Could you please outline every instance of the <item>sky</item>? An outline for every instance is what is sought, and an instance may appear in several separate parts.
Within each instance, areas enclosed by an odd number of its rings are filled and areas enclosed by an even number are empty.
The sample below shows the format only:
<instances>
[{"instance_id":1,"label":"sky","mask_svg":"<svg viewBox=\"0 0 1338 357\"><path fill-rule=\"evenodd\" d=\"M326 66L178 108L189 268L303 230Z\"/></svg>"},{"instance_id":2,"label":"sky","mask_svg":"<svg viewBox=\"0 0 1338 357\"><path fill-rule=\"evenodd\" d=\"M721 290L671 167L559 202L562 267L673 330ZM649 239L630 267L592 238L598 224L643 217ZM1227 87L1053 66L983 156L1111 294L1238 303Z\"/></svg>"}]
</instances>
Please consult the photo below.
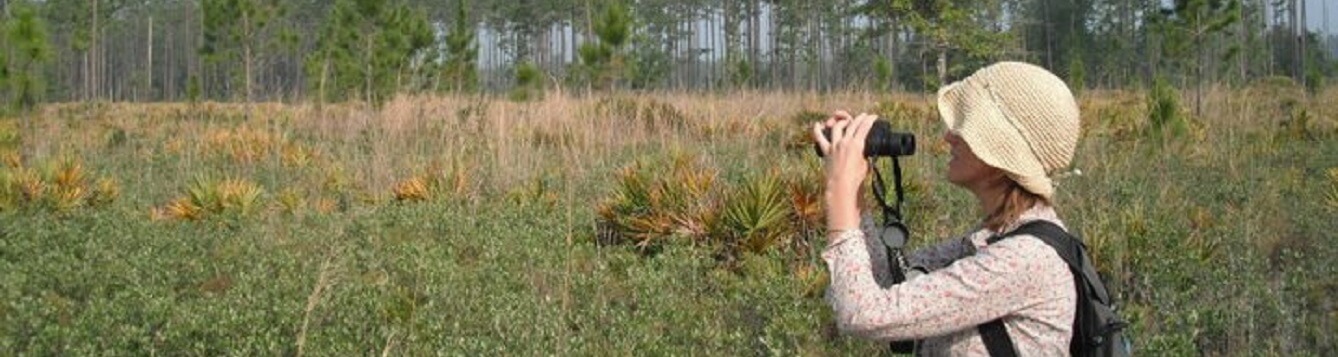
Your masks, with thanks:
<instances>
[{"instance_id":1,"label":"sky","mask_svg":"<svg viewBox=\"0 0 1338 357\"><path fill-rule=\"evenodd\" d=\"M1338 34L1338 0L1305 0L1307 8L1307 24L1309 29L1318 32L1332 34ZM1327 18L1328 24L1326 29L1326 14L1325 10L1327 10Z\"/></svg>"}]
</instances>

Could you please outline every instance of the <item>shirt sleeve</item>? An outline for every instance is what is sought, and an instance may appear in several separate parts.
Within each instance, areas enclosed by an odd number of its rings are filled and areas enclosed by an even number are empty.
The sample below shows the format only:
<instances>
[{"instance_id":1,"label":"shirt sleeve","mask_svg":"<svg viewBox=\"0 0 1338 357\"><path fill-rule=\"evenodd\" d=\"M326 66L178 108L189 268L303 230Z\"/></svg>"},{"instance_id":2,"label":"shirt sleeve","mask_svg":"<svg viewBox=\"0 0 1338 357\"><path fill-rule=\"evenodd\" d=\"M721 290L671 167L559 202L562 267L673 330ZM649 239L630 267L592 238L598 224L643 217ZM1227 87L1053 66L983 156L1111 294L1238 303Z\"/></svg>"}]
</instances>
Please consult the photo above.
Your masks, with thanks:
<instances>
[{"instance_id":1,"label":"shirt sleeve","mask_svg":"<svg viewBox=\"0 0 1338 357\"><path fill-rule=\"evenodd\" d=\"M1027 273L1059 259L1043 242L1028 236L1019 236L985 247L975 254L961 259L945 267L908 282L884 288L878 286L869 272L871 268L868 252L856 241L864 235L862 231L852 230L841 233L823 253L831 278L827 293L835 315L837 326L843 331L862 337L880 340L922 339L971 328L1006 315L1043 300L1046 293L1039 279L1032 279ZM1037 257L1047 253L1051 255L1048 260Z\"/></svg>"},{"instance_id":2,"label":"shirt sleeve","mask_svg":"<svg viewBox=\"0 0 1338 357\"><path fill-rule=\"evenodd\" d=\"M975 251L975 246L968 240L969 235L955 239L951 239L932 246L924 247L913 252L907 256L907 263L913 266L923 267L930 271L938 270L961 258L972 255Z\"/></svg>"},{"instance_id":3,"label":"shirt sleeve","mask_svg":"<svg viewBox=\"0 0 1338 357\"><path fill-rule=\"evenodd\" d=\"M968 239L969 235L944 241L932 246L924 247L905 255L906 263L913 267L919 267L931 271L942 268L963 257L975 254L975 245ZM869 252L872 266L872 273L879 284L885 287L890 284L891 278L885 243L876 237L880 230L872 218L865 216L861 223L861 229L865 235L862 240Z\"/></svg>"}]
</instances>

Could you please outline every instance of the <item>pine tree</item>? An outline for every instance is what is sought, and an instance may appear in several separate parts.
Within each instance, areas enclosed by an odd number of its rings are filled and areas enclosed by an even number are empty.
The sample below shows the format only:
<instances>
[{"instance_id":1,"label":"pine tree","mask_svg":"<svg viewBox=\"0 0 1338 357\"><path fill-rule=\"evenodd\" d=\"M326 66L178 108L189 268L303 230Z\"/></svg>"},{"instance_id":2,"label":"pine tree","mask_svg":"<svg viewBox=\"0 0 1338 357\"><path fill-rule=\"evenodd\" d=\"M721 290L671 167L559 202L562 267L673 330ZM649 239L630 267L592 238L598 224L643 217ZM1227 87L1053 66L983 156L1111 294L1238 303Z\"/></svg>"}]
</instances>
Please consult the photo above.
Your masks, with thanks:
<instances>
[{"instance_id":1,"label":"pine tree","mask_svg":"<svg viewBox=\"0 0 1338 357\"><path fill-rule=\"evenodd\" d=\"M13 48L15 56L11 59L4 77L8 77L14 105L19 109L26 111L31 109L41 100L45 85L42 68L52 57L45 23L34 8L28 5L19 5L12 9L13 17L6 29L6 38Z\"/></svg>"},{"instance_id":2,"label":"pine tree","mask_svg":"<svg viewBox=\"0 0 1338 357\"><path fill-rule=\"evenodd\" d=\"M248 103L253 101L254 93L254 77L258 63L261 59L261 49L267 46L272 39L266 32L274 22L275 18L283 16L283 9L279 0L201 0L204 22L204 43L201 52L206 56L226 65L240 65L242 72L236 79L240 82L244 99Z\"/></svg>"},{"instance_id":3,"label":"pine tree","mask_svg":"<svg viewBox=\"0 0 1338 357\"><path fill-rule=\"evenodd\" d=\"M434 73L425 73L426 64L432 60L428 51L435 43L434 34L424 15L402 2L387 3L379 0L339 0L332 9L317 43L317 49L307 57L307 71L317 82L319 101L348 99L357 96L375 106L379 106L401 90L420 89Z\"/></svg>"},{"instance_id":4,"label":"pine tree","mask_svg":"<svg viewBox=\"0 0 1338 357\"><path fill-rule=\"evenodd\" d=\"M1227 51L1220 53L1213 53L1211 43L1217 35L1231 36L1231 26L1239 20L1240 0L1176 0L1173 8L1163 10L1165 21L1162 26L1165 38L1166 53L1177 67L1189 67L1192 71L1195 84L1195 115L1201 114L1202 88L1205 84L1205 73L1207 65L1214 55L1222 55L1225 62L1231 60L1239 52Z\"/></svg>"},{"instance_id":5,"label":"pine tree","mask_svg":"<svg viewBox=\"0 0 1338 357\"><path fill-rule=\"evenodd\" d=\"M927 49L936 55L935 68L936 77L926 80L927 87L935 87L946 83L950 72L954 69L949 64L949 53L960 53L969 58L994 59L1000 56L1004 44L1010 36L1006 33L991 31L979 24L972 6L975 2L958 2L950 0L894 0L889 3L889 7L876 12L890 15L907 22L926 42Z\"/></svg>"},{"instance_id":6,"label":"pine tree","mask_svg":"<svg viewBox=\"0 0 1338 357\"><path fill-rule=\"evenodd\" d=\"M587 42L580 47L579 53L584 73L590 84L596 89L610 89L621 79L627 60L624 49L631 35L632 19L626 8L619 2L615 1L606 6L602 14L595 22L593 28L599 42Z\"/></svg>"},{"instance_id":7,"label":"pine tree","mask_svg":"<svg viewBox=\"0 0 1338 357\"><path fill-rule=\"evenodd\" d=\"M473 91L477 88L478 76L476 66L478 55L478 50L475 39L472 23L469 19L466 0L459 0L457 7L455 23L446 38L447 60L441 73L449 91L454 92L468 92Z\"/></svg>"}]
</instances>

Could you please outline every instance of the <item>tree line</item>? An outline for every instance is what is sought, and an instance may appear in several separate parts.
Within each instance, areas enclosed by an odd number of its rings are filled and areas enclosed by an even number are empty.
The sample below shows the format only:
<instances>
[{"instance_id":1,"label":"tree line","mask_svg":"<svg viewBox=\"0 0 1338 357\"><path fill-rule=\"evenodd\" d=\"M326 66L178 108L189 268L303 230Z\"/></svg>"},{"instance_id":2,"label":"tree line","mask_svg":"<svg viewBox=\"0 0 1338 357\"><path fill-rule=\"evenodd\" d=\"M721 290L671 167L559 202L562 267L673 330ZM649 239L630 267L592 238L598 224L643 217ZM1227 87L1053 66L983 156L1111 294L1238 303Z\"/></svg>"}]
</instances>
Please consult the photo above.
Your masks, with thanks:
<instances>
[{"instance_id":1,"label":"tree line","mask_svg":"<svg viewBox=\"0 0 1338 357\"><path fill-rule=\"evenodd\" d=\"M43 101L174 101L197 100L250 101L298 100L382 102L398 93L507 92L523 97L557 86L571 92L611 90L927 90L991 61L1022 60L1046 66L1078 88L1132 88L1164 80L1185 88L1244 83L1266 76L1285 76L1313 88L1335 74L1338 37L1306 29L1308 7L1294 0L649 0L0 0L0 93L17 106L30 106Z\"/></svg>"}]
</instances>

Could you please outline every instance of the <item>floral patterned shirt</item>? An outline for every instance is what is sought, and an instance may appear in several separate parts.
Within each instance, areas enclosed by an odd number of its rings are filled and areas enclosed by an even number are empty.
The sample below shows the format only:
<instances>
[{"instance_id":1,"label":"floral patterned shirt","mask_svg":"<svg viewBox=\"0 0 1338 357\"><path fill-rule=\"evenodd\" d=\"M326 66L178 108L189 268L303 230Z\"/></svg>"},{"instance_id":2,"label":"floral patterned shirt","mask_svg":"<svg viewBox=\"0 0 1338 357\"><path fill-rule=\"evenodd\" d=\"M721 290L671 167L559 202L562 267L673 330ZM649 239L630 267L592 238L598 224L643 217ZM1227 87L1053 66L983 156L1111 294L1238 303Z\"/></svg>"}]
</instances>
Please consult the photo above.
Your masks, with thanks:
<instances>
[{"instance_id":1,"label":"floral patterned shirt","mask_svg":"<svg viewBox=\"0 0 1338 357\"><path fill-rule=\"evenodd\" d=\"M917 354L929 356L964 355L989 355L977 331L979 325L1002 317L1006 329L1018 351L1025 356L1067 356L1076 304L1074 280L1065 263L1051 247L1036 237L1021 234L989 245L986 240L997 232L982 228L964 236L913 252L907 258L909 265L927 268L930 272L904 283L882 287L878 283L887 279L886 254L877 238L870 221L866 220L863 229L840 232L822 253L831 277L826 299L834 309L837 327L848 333L881 341L920 339ZM1025 212L1006 232L1032 220L1046 220L1064 227L1051 206L1038 205Z\"/></svg>"}]
</instances>

